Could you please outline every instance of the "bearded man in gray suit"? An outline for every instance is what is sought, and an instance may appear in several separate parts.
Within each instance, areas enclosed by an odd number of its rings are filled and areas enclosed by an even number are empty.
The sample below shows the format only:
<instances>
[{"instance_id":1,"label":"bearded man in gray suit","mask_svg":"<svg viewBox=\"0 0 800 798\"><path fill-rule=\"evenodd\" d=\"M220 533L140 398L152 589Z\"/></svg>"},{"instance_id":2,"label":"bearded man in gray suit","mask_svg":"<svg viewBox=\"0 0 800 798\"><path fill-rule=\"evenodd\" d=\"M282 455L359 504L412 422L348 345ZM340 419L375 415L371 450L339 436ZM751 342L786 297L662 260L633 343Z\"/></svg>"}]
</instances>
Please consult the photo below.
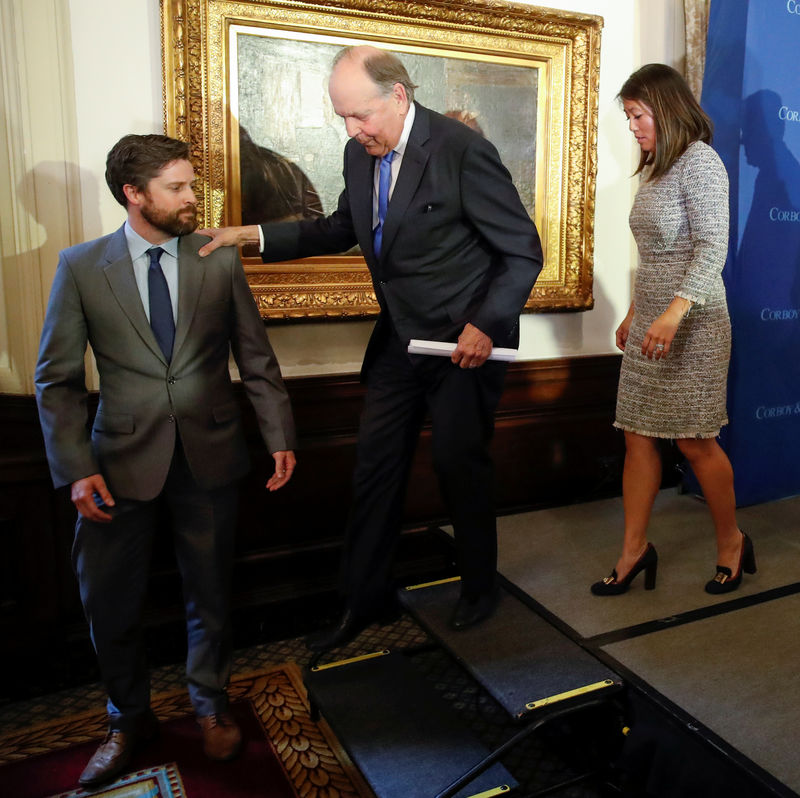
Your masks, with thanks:
<instances>
[{"instance_id":1,"label":"bearded man in gray suit","mask_svg":"<svg viewBox=\"0 0 800 798\"><path fill-rule=\"evenodd\" d=\"M191 700L203 733L205 754L221 761L237 755L242 735L228 707L226 688L231 670L229 595L237 501L237 481L250 468L239 409L229 372L229 355L232 350L264 440L275 461L275 472L265 485L272 492L287 483L294 468L294 428L286 389L235 249L224 249L203 260L196 253L207 240L198 234L194 177L187 144L161 135L127 135L108 154L106 179L114 197L127 209L127 222L115 233L62 251L51 293L36 372L37 400L54 486L69 486L78 514L72 556L87 619L108 696L109 731L78 780L83 787L102 785L125 770L135 746L155 734L141 620L158 506L168 509L185 596L188 638L187 675ZM92 345L100 378L100 405L89 433L84 361L87 343Z\"/></svg>"}]
</instances>

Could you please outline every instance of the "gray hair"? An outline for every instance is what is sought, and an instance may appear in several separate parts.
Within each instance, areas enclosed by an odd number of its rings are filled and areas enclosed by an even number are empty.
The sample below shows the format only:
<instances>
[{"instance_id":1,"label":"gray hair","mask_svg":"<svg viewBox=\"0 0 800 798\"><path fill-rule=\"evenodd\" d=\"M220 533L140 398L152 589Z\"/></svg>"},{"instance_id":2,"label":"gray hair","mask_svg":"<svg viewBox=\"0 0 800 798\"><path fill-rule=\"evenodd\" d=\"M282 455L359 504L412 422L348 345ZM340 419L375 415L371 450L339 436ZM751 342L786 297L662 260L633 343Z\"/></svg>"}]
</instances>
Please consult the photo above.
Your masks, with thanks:
<instances>
[{"instance_id":1,"label":"gray hair","mask_svg":"<svg viewBox=\"0 0 800 798\"><path fill-rule=\"evenodd\" d=\"M398 57L391 52L370 47L366 48L369 54L363 54L359 51L362 47L348 46L339 51L333 61L333 67L346 58L360 59L366 73L379 89L382 96L388 96L392 93L394 85L398 83L404 86L409 103L414 103L414 90L418 87L411 80L405 67Z\"/></svg>"}]
</instances>

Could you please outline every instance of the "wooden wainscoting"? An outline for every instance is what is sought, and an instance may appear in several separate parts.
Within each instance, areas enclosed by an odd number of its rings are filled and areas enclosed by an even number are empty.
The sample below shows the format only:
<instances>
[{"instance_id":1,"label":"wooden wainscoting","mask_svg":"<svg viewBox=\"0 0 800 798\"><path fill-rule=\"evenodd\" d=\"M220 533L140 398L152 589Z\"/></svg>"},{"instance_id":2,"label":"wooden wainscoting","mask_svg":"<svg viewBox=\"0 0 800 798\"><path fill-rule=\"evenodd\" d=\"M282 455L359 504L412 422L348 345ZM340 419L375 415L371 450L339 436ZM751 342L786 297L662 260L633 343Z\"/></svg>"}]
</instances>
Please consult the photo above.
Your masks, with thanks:
<instances>
[{"instance_id":1,"label":"wooden wainscoting","mask_svg":"<svg viewBox=\"0 0 800 798\"><path fill-rule=\"evenodd\" d=\"M290 485L273 495L262 488L271 470L271 460L260 443L253 415L242 390L240 395L255 467L242 486L240 527L238 533L234 607L243 608L284 603L329 592L334 584L348 506L358 420L364 391L355 374L287 379L299 431L298 470ZM609 355L520 363L510 367L505 394L499 408L493 445L498 513L568 503L619 494L623 439L611 427L620 357ZM56 635L85 633L69 556L74 516L66 491L52 491L33 397L0 396L0 541L3 553L0 583L0 630L7 651L39 645ZM447 520L430 464L430 429L426 426L420 439L409 487L399 568L405 578L412 579L451 567L449 548L436 536L425 532L427 527ZM152 618L180 618L182 611L178 580L166 536L156 555L151 594Z\"/></svg>"}]
</instances>

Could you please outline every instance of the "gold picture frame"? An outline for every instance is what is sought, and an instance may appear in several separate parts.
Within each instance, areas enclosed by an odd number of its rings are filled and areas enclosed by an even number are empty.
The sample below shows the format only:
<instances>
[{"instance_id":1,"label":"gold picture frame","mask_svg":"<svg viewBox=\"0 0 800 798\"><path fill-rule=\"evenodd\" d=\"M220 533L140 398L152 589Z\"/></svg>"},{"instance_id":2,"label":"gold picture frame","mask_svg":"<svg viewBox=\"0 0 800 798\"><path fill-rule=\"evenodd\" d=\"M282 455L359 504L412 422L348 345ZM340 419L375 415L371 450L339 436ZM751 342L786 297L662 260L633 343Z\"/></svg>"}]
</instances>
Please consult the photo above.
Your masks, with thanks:
<instances>
[{"instance_id":1,"label":"gold picture frame","mask_svg":"<svg viewBox=\"0 0 800 798\"><path fill-rule=\"evenodd\" d=\"M334 190L331 175L341 175L341 148L333 155L345 128L325 107L324 79L318 72L330 53L347 44L369 43L390 49L432 75L447 74L445 92L437 78L431 81L442 102L477 102L490 111L485 117L496 129L488 134L508 166L505 149L515 149L511 171L523 199L527 196L545 248L545 266L525 308L537 311L585 311L593 306L592 288L600 36L603 18L495 0L427 0L162 0L165 129L169 135L189 142L198 181L200 226L239 224L243 210L239 141L248 142L240 116L249 113L262 138L272 139L271 120L283 131L288 153L275 155L272 141L258 141L258 149L298 172L307 159L327 192ZM257 257L245 257L245 273L264 319L354 318L376 315L378 308L367 267L358 252L275 264L262 264ZM425 87L421 83L416 95L422 100Z\"/></svg>"}]
</instances>

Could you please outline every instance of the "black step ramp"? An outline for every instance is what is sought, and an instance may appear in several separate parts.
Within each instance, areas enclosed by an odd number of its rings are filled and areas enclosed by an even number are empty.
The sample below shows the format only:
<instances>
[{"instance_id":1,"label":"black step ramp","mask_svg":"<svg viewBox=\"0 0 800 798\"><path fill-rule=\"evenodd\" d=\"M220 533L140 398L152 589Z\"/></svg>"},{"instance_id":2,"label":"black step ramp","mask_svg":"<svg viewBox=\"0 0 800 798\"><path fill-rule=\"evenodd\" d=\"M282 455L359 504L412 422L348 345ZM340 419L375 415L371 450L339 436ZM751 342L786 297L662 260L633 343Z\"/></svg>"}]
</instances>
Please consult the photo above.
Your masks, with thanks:
<instances>
[{"instance_id":1,"label":"black step ramp","mask_svg":"<svg viewBox=\"0 0 800 798\"><path fill-rule=\"evenodd\" d=\"M401 601L418 620L505 709L513 718L522 718L532 711L563 702L598 698L604 693L618 690L622 685L621 678L510 593L500 588L497 610L492 617L473 627L460 631L450 629L449 620L460 593L460 581L456 579L408 588L399 592Z\"/></svg>"},{"instance_id":2,"label":"black step ramp","mask_svg":"<svg viewBox=\"0 0 800 798\"><path fill-rule=\"evenodd\" d=\"M429 683L403 655L385 652L381 655L322 666L306 673L305 682L311 698L373 790L379 798L431 798L461 776L489 753ZM490 795L505 794L518 785L502 765L495 765L456 794L462 798L483 793Z\"/></svg>"}]
</instances>

